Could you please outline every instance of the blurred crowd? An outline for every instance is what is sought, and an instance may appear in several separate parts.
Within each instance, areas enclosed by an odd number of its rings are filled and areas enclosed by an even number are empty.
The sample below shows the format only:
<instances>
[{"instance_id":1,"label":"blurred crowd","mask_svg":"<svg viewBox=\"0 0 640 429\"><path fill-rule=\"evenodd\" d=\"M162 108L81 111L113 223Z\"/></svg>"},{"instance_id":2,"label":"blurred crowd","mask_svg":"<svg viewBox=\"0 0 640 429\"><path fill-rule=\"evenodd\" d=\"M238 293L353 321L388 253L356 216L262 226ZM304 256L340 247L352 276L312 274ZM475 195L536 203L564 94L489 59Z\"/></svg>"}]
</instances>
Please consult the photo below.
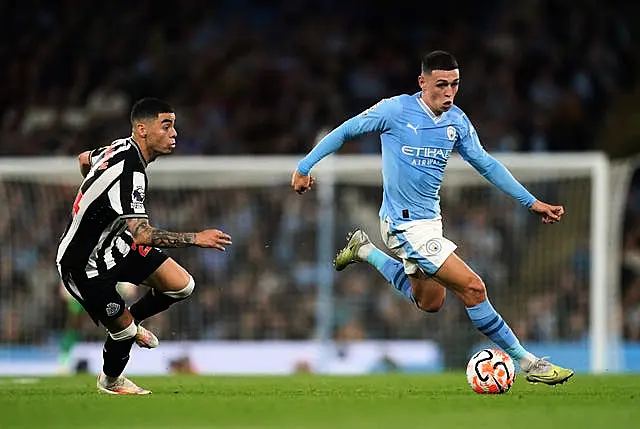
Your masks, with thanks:
<instances>
[{"instance_id":1,"label":"blurred crowd","mask_svg":"<svg viewBox=\"0 0 640 429\"><path fill-rule=\"evenodd\" d=\"M435 5L376 7L364 0L305 2L222 1L217 3L185 2L167 9L147 0L132 3L32 0L0 4L6 43L0 44L0 78L0 155L47 156L76 154L130 133L127 117L132 102L145 95L165 98L177 108L178 154L303 154L313 145L318 131L336 125L386 96L416 92L421 55L433 49L447 49L459 59L462 80L458 103L469 115L489 151L554 151L590 149L609 108L636 83L637 74L628 1L525 0L450 1L443 10ZM164 339L303 339L315 336L318 276L316 246L318 208L313 198L301 200L281 187L207 192L195 190L165 191L151 188L149 208L156 225L178 229L195 229L212 224L231 232L235 243L226 255L186 248L175 257L192 272L198 283L198 298L182 304L151 322ZM448 205L447 234L461 245L460 252L486 280L491 292L519 335L526 340L583 339L588 329L588 251L578 245L569 248L565 266L555 267L551 278L522 279L522 237L537 226L502 195L490 193L453 199ZM16 181L0 183L0 299L0 342L45 342L65 327L66 308L54 264L56 242L65 224L75 189L57 184L39 185ZM476 340L460 304L450 299L440 317L421 314L395 295L374 270L356 266L334 278L335 311L331 328L336 339L379 338L433 338L445 343ZM345 188L338 194L339 220L335 233L337 244L354 224L366 224L375 237L379 189ZM640 276L627 271L624 290L625 336L640 340ZM640 267L640 203L635 196L629 209L627 248L628 257ZM363 138L342 148L343 152L377 153L377 139ZM102 338L103 332L85 323L84 339ZM134 300L141 292L133 290L128 297Z\"/></svg>"},{"instance_id":2,"label":"blurred crowd","mask_svg":"<svg viewBox=\"0 0 640 429\"><path fill-rule=\"evenodd\" d=\"M178 110L179 152L185 154L283 154L304 152L311 146L318 129L334 126L386 96L416 92L421 56L432 49L450 50L460 61L462 81L458 104L469 113L487 148L498 151L547 151L588 149L607 108L633 83L636 72L628 2L620 0L575 2L568 0L483 1L459 0L448 2L445 14L450 19L406 5L378 6L363 0L306 2L231 0L212 3L184 2L169 11L150 1L90 3L78 0L60 2L32 1L3 3L0 9L7 42L0 47L2 85L0 89L0 155L70 155L129 133L126 116L133 101L142 96L166 97ZM375 143L352 144L346 150L360 152L377 151Z\"/></svg>"},{"instance_id":3,"label":"blurred crowd","mask_svg":"<svg viewBox=\"0 0 640 429\"><path fill-rule=\"evenodd\" d=\"M398 295L374 269L362 264L333 277L333 313L330 318L318 317L317 296L331 259L319 257L317 244L321 211L313 195L301 199L284 184L245 188L221 189L155 188L149 193L146 206L156 227L187 231L210 225L232 233L233 243L225 253L195 248L167 251L192 273L198 285L195 297L152 319L147 325L165 339L311 339L316 335L319 323L330 323L329 332L338 340L375 338L404 339L429 338L456 346L458 354L477 339L461 304L452 296L439 316L423 314ZM528 259L537 258L542 267L556 258L546 250L554 241L522 247L522 234L536 236L541 227L537 219L498 192L488 188L464 187L443 198L447 236L460 245L458 252L486 281L494 303L501 308L525 340L582 339L587 333L587 270L574 263L580 246L571 247L567 262L553 268L551 277L522 278ZM68 218L76 187L50 182L1 181L2 198L7 202L0 231L0 342L37 343L48 342L67 327L66 300L54 264L57 240ZM357 225L368 231L375 242L379 243L378 207L381 195L378 186L342 185L336 189L336 222L333 234L336 248L342 245L345 233ZM83 339L100 339L105 334L87 319L80 325ZM145 292L143 286L121 285L120 291L130 303ZM570 183L554 183L561 195L570 192ZM537 185L531 184L532 192L540 192ZM589 220L585 209L581 220Z\"/></svg>"}]
</instances>

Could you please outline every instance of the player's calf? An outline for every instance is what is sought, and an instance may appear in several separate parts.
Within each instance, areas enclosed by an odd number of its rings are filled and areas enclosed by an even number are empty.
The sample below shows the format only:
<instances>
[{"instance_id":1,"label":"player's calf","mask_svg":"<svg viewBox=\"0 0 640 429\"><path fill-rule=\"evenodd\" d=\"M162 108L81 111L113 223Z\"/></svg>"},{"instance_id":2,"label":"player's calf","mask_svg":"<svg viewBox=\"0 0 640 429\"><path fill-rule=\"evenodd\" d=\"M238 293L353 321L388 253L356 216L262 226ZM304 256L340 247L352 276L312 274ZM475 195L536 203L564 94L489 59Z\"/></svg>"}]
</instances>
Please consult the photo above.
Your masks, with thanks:
<instances>
[{"instance_id":1,"label":"player's calf","mask_svg":"<svg viewBox=\"0 0 640 429\"><path fill-rule=\"evenodd\" d=\"M113 380L117 379L122 373L129 359L131 349L138 331L137 327L127 311L118 320L114 321L108 325L104 323L109 332L108 336L104 344L103 353L103 372L108 379ZM125 328L118 330L119 322L123 323L128 323Z\"/></svg>"},{"instance_id":2,"label":"player's calf","mask_svg":"<svg viewBox=\"0 0 640 429\"><path fill-rule=\"evenodd\" d=\"M168 309L171 305L189 298L195 289L195 280L189 275L187 284L181 288L176 290L169 290L161 292L155 288L150 289L146 294L130 307L131 314L138 323Z\"/></svg>"},{"instance_id":3,"label":"player's calf","mask_svg":"<svg viewBox=\"0 0 640 429\"><path fill-rule=\"evenodd\" d=\"M426 298L414 295L415 304L420 310L429 313L436 313L441 309L444 304L445 299L445 295L443 292L441 295L435 298Z\"/></svg>"},{"instance_id":4,"label":"player's calf","mask_svg":"<svg viewBox=\"0 0 640 429\"><path fill-rule=\"evenodd\" d=\"M486 288L481 278L466 265L454 252L448 258L435 275L438 281L452 291L464 302L468 316L475 327L504 350L511 358L523 365L534 361L536 357L524 349L509 326L497 311L493 307L487 298Z\"/></svg>"}]
</instances>

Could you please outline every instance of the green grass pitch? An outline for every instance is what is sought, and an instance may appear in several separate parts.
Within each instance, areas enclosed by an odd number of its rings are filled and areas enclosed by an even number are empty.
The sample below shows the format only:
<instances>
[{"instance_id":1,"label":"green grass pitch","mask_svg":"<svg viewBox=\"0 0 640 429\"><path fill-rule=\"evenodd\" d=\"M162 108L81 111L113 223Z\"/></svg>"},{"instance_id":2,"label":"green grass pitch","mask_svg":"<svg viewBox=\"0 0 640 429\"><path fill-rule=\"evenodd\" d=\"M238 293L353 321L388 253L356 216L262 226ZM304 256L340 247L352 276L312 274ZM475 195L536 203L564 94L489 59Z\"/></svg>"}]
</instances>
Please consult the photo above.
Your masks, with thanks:
<instances>
[{"instance_id":1,"label":"green grass pitch","mask_svg":"<svg viewBox=\"0 0 640 429\"><path fill-rule=\"evenodd\" d=\"M471 391L462 372L436 375L382 375L355 377L305 375L285 377L213 377L197 376L131 377L135 382L154 391L152 395L135 397L98 394L95 390L95 379L87 376L58 378L22 379L0 378L0 428L293 428L492 428L512 428L517 429L540 428L583 429L640 427L640 375L602 376L577 375L566 384L558 386L530 385L520 377L510 392L502 395L478 395Z\"/></svg>"}]
</instances>

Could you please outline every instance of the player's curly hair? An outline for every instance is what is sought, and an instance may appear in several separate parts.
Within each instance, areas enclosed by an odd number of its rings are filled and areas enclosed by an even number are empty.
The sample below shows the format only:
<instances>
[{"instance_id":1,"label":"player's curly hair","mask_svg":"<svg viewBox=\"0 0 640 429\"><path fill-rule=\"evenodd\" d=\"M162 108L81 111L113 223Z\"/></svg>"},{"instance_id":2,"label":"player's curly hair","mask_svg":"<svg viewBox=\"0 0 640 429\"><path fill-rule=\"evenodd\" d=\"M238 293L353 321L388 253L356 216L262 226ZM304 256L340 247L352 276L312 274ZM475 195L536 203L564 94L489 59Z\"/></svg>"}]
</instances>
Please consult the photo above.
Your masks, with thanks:
<instances>
[{"instance_id":1,"label":"player's curly hair","mask_svg":"<svg viewBox=\"0 0 640 429\"><path fill-rule=\"evenodd\" d=\"M457 61L453 55L445 51L440 50L436 50L427 54L423 56L421 65L422 73L429 74L434 70L453 70L458 68L458 64Z\"/></svg>"},{"instance_id":2,"label":"player's curly hair","mask_svg":"<svg viewBox=\"0 0 640 429\"><path fill-rule=\"evenodd\" d=\"M174 113L174 110L170 104L160 99L149 97L138 100L132 107L130 118L132 124L141 120L158 118L156 117L162 113Z\"/></svg>"}]
</instances>

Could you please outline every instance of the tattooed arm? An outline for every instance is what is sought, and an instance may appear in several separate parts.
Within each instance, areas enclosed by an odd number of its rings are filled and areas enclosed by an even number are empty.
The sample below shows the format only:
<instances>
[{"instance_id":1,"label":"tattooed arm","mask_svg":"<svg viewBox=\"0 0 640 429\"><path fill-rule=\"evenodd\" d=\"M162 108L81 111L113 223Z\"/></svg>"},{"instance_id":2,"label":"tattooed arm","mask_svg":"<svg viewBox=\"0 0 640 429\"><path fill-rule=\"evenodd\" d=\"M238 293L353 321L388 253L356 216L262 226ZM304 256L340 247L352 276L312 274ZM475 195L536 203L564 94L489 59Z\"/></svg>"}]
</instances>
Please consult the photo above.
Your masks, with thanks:
<instances>
[{"instance_id":1,"label":"tattooed arm","mask_svg":"<svg viewBox=\"0 0 640 429\"><path fill-rule=\"evenodd\" d=\"M168 248L178 248L190 246L209 247L224 251L224 244L232 244L230 235L216 229L207 230L196 233L192 232L172 232L156 228L150 225L146 218L135 218L127 220L128 228L132 235L136 244Z\"/></svg>"},{"instance_id":2,"label":"tattooed arm","mask_svg":"<svg viewBox=\"0 0 640 429\"><path fill-rule=\"evenodd\" d=\"M156 228L151 226L146 218L136 218L127 220L128 227L137 245L147 245L157 247L168 247L172 248L192 246L195 245L195 239L196 233L185 233L171 232Z\"/></svg>"}]
</instances>

